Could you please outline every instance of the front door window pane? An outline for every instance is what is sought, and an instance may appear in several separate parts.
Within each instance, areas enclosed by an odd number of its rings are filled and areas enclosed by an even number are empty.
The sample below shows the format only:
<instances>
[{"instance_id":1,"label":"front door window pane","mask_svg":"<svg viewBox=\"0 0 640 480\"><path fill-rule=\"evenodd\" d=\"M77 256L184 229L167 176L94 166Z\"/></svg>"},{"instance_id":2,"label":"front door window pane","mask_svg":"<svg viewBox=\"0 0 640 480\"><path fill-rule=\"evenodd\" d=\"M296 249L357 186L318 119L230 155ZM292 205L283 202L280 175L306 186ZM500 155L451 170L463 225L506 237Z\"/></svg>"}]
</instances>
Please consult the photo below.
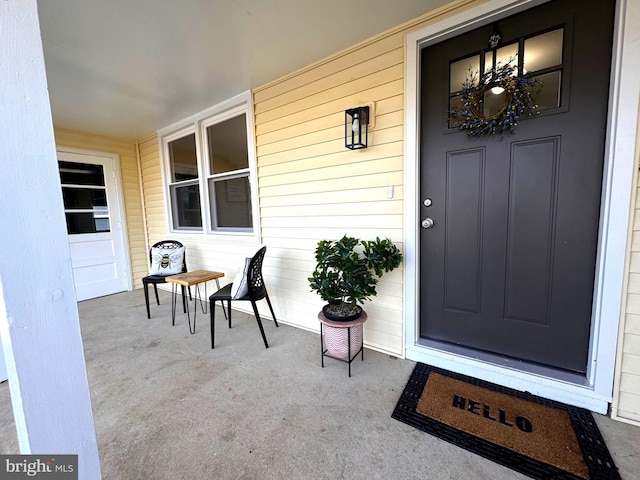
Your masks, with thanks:
<instances>
[{"instance_id":1,"label":"front door window pane","mask_svg":"<svg viewBox=\"0 0 640 480\"><path fill-rule=\"evenodd\" d=\"M243 114L235 117L207 127L207 136L209 155L209 162L210 174L219 174L248 168L247 130L246 121L246 115Z\"/></svg>"},{"instance_id":2,"label":"front door window pane","mask_svg":"<svg viewBox=\"0 0 640 480\"><path fill-rule=\"evenodd\" d=\"M476 55L454 62L450 66L450 93L461 91L469 74L475 75L476 83L477 86L478 75L477 74L480 70L480 55Z\"/></svg>"},{"instance_id":3,"label":"front door window pane","mask_svg":"<svg viewBox=\"0 0 640 480\"><path fill-rule=\"evenodd\" d=\"M562 71L564 28L558 28L526 39L522 38L507 45L501 46L495 50L489 49L481 51L480 55L472 55L451 63L449 69L449 129L464 119L459 112L463 111L462 91L464 83L471 78L477 78L481 67L485 74L487 83L491 83L490 72L499 66L511 63L514 68L513 75L531 77L537 81L531 92L538 112L560 107L562 99ZM500 114L508 104L510 100L506 93L488 88L466 91L475 96L472 100L475 105L474 110L479 117L488 118ZM520 60L523 65L517 65ZM476 81L473 86L478 86Z\"/></svg>"},{"instance_id":4,"label":"front door window pane","mask_svg":"<svg viewBox=\"0 0 640 480\"><path fill-rule=\"evenodd\" d=\"M551 108L555 108L560 106L561 76L560 70L545 74L533 77L539 81L538 86L533 93L533 97L540 111Z\"/></svg>"},{"instance_id":5,"label":"front door window pane","mask_svg":"<svg viewBox=\"0 0 640 480\"><path fill-rule=\"evenodd\" d=\"M504 65L511 63L517 67L518 48L518 43L514 43L497 49L496 54L496 66ZM493 62L493 51L490 51L485 54L485 72L489 72L494 67ZM513 75L517 74L517 68L516 69Z\"/></svg>"},{"instance_id":6,"label":"front door window pane","mask_svg":"<svg viewBox=\"0 0 640 480\"><path fill-rule=\"evenodd\" d=\"M524 68L525 72L529 73L562 65L563 29L558 29L553 31L527 39L524 43Z\"/></svg>"}]
</instances>

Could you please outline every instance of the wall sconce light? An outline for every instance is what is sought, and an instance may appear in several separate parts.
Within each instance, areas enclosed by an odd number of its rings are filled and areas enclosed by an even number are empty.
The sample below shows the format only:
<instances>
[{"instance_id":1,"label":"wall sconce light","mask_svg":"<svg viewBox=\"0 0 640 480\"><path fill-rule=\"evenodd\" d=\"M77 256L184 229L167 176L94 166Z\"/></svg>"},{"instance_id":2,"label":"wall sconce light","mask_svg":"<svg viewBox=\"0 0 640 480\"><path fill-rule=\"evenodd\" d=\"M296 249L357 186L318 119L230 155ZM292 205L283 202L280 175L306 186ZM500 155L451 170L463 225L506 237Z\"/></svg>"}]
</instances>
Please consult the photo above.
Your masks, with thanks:
<instances>
[{"instance_id":1,"label":"wall sconce light","mask_svg":"<svg viewBox=\"0 0 640 480\"><path fill-rule=\"evenodd\" d=\"M368 134L370 107L368 106L356 107L358 108L349 109L345 111L345 147L353 150L358 149L367 148L368 144Z\"/></svg>"}]
</instances>

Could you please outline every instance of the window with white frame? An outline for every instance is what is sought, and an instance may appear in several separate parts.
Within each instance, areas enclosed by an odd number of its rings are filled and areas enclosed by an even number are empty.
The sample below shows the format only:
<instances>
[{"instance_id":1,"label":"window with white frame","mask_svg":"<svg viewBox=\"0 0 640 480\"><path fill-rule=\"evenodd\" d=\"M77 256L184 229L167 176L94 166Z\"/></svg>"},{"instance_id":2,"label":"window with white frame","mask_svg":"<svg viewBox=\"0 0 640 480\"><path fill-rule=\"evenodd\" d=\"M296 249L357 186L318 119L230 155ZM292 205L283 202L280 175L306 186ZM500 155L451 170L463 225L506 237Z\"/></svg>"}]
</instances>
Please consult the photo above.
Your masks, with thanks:
<instances>
[{"instance_id":1,"label":"window with white frame","mask_svg":"<svg viewBox=\"0 0 640 480\"><path fill-rule=\"evenodd\" d=\"M246 113L215 119L210 123L203 124L207 156L207 182L210 210L210 224L212 230L252 230L253 225L248 147L247 142Z\"/></svg>"},{"instance_id":2,"label":"window with white frame","mask_svg":"<svg viewBox=\"0 0 640 480\"><path fill-rule=\"evenodd\" d=\"M214 107L182 123L159 132L161 140L165 173L167 198L170 206L168 213L173 231L194 231L225 235L254 235L257 215L257 191L255 179L255 157L253 146L253 128L250 106L244 95L245 100L230 106L231 101L222 106Z\"/></svg>"},{"instance_id":3,"label":"window with white frame","mask_svg":"<svg viewBox=\"0 0 640 480\"><path fill-rule=\"evenodd\" d=\"M189 133L181 132L177 138L171 138L166 141L166 153L168 161L169 178L169 190L171 202L171 214L173 221L173 229L201 230L202 224L200 201L198 164L196 142L196 136L194 132Z\"/></svg>"}]
</instances>

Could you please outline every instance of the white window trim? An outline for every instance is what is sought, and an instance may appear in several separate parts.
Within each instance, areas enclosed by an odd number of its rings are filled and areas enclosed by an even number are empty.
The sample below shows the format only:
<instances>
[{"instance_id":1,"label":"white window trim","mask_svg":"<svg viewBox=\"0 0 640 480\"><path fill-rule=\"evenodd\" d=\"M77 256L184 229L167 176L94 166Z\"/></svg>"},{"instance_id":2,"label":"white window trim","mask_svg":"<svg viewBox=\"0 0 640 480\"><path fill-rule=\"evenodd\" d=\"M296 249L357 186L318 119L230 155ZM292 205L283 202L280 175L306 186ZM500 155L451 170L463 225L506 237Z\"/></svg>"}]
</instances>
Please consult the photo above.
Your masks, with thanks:
<instances>
[{"instance_id":1,"label":"white window trim","mask_svg":"<svg viewBox=\"0 0 640 480\"><path fill-rule=\"evenodd\" d=\"M157 131L161 164L162 180L165 204L165 214L169 233L191 235L202 235L207 238L233 241L260 242L260 226L258 186L253 99L251 91L247 91L230 99ZM253 230L249 231L237 229L221 230L213 230L211 222L211 212L208 187L208 170L206 146L206 127L242 113L246 113L247 129L247 143L251 202L252 206ZM195 132L196 138L198 170L202 224L202 228L175 228L173 218L172 199L169 186L171 177L168 149L168 142Z\"/></svg>"}]
</instances>

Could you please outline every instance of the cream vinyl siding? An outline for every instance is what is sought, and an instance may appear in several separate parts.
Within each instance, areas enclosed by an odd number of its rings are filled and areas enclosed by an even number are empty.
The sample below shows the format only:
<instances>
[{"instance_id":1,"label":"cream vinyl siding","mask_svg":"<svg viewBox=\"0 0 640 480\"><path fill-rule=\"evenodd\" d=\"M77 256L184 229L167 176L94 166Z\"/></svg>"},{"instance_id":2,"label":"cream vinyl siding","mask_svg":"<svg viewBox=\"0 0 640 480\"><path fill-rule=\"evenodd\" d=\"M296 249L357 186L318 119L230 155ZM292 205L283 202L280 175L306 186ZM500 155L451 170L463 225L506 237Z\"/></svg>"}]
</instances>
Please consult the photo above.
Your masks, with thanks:
<instances>
[{"instance_id":1,"label":"cream vinyl siding","mask_svg":"<svg viewBox=\"0 0 640 480\"><path fill-rule=\"evenodd\" d=\"M145 233L143 223L142 197L141 196L136 147L136 141L118 139L60 128L55 128L54 131L57 145L61 147L67 147L118 154L119 155L126 221L126 233L129 247L130 269L132 278L133 288L142 287L141 279L147 272Z\"/></svg>"},{"instance_id":2,"label":"cream vinyl siding","mask_svg":"<svg viewBox=\"0 0 640 480\"><path fill-rule=\"evenodd\" d=\"M627 253L629 269L626 280L627 290L625 309L621 322L616 369L616 381L614 387L614 399L612 407L612 417L621 420L640 426L640 191L636 190L636 200L633 215L631 239ZM640 146L636 146L636 152L640 151Z\"/></svg>"},{"instance_id":3,"label":"cream vinyl siding","mask_svg":"<svg viewBox=\"0 0 640 480\"><path fill-rule=\"evenodd\" d=\"M158 139L156 133L138 140L138 144L140 159L140 172L142 183L144 202L144 206L146 217L146 226L148 233L148 246L167 238L168 225L166 219L164 194L159 151ZM145 275L148 268L148 251L145 260Z\"/></svg>"},{"instance_id":4,"label":"cream vinyl siding","mask_svg":"<svg viewBox=\"0 0 640 480\"><path fill-rule=\"evenodd\" d=\"M404 34L394 33L288 78L254 91L258 177L263 242L277 250L282 266L269 272L278 287L278 304L291 314L285 320L308 329L319 330L317 314L323 303L317 294L310 291L307 279L315 266L314 249L320 239L336 239L346 234L365 239L388 237L403 250L403 206ZM383 277L378 286L378 295L364 306L370 317L364 328L364 342L369 347L399 356L403 356L403 266ZM344 110L375 102L375 126L369 132L369 148L357 151L347 150L344 145ZM390 187L393 191L393 198L386 198Z\"/></svg>"},{"instance_id":5,"label":"cream vinyl siding","mask_svg":"<svg viewBox=\"0 0 640 480\"><path fill-rule=\"evenodd\" d=\"M254 90L254 104L260 211L262 240L276 257L266 270L278 295L276 302L286 322L315 331L319 330L317 314L324 302L309 288L307 279L315 266L314 249L320 239L337 239L346 234L368 240L377 237L388 237L404 252L403 180L404 170L404 133L405 37L407 33L477 2L462 0L433 11L276 81ZM364 342L367 347L398 356L404 356L404 265L383 277L377 287L378 295L364 305L370 319L364 324ZM370 104L374 107L367 149L351 151L344 147L346 109Z\"/></svg>"}]
</instances>

